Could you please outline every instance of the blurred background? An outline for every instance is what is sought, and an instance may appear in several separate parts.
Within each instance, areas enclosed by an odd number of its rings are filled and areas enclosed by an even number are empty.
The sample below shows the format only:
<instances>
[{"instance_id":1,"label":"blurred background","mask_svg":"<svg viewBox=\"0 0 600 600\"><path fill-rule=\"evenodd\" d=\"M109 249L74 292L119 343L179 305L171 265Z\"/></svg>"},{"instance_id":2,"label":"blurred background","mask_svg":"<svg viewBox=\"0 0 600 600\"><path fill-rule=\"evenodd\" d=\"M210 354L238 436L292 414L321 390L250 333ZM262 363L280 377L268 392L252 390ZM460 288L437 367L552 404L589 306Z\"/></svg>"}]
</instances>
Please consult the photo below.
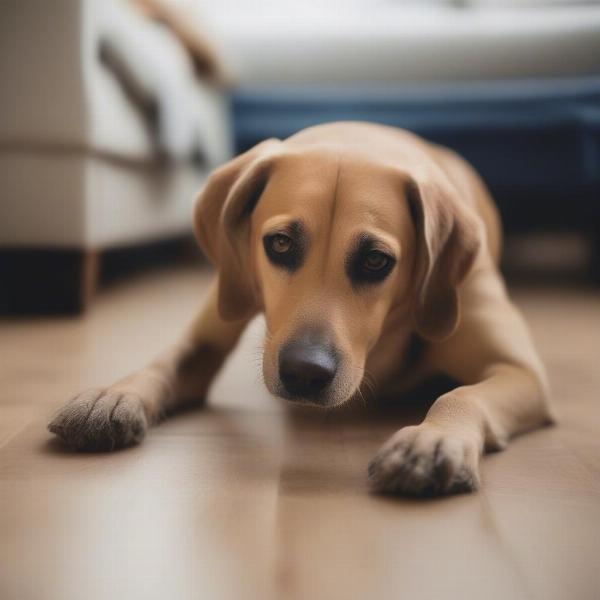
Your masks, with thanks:
<instances>
[{"instance_id":1,"label":"blurred background","mask_svg":"<svg viewBox=\"0 0 600 600\"><path fill-rule=\"evenodd\" d=\"M600 3L562 0L303 0L52 0L3 0L0 9L0 311L7 313L76 313L84 310L105 282L145 266L183 260L191 244L191 203L210 169L267 137L285 137L306 126L333 120L368 120L406 128L461 152L481 172L499 204L508 236L505 259L508 272L528 279L564 277L590 283L600 275Z\"/></svg>"}]
</instances>

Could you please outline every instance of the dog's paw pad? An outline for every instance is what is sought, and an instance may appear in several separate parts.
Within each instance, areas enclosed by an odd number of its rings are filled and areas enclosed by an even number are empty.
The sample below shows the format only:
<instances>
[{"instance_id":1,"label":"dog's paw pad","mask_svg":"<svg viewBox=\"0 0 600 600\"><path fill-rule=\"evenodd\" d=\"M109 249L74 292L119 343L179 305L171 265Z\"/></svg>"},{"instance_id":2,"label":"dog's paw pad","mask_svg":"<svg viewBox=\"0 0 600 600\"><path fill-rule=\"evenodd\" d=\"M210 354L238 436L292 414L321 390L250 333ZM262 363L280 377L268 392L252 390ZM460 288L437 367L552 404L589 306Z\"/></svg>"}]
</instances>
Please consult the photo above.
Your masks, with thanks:
<instances>
[{"instance_id":1,"label":"dog's paw pad","mask_svg":"<svg viewBox=\"0 0 600 600\"><path fill-rule=\"evenodd\" d=\"M77 396L60 410L48 426L49 431L61 438L69 447L82 451L109 451L139 443L144 438L147 428L147 422L141 400L137 395L109 389L91 389Z\"/></svg>"},{"instance_id":2,"label":"dog's paw pad","mask_svg":"<svg viewBox=\"0 0 600 600\"><path fill-rule=\"evenodd\" d=\"M402 428L382 448L368 466L369 481L373 491L381 493L418 495L434 495L474 491L479 486L478 465L480 451L477 443L468 437L453 436L426 425Z\"/></svg>"}]
</instances>

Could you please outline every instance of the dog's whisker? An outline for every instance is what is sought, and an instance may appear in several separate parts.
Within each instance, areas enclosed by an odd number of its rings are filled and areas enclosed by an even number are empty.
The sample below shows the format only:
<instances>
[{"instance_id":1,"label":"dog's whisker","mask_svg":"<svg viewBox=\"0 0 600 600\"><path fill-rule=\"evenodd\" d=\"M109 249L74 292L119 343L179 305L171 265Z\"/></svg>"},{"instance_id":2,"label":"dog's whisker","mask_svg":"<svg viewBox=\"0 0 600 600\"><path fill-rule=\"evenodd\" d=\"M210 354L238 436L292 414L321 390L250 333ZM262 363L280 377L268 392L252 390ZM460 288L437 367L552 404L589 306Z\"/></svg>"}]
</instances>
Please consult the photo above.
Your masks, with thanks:
<instances>
[{"instance_id":1,"label":"dog's whisker","mask_svg":"<svg viewBox=\"0 0 600 600\"><path fill-rule=\"evenodd\" d=\"M360 390L360 386L357 391L359 397L362 402L364 408L368 407L367 406L367 403L361 389Z\"/></svg>"}]
</instances>

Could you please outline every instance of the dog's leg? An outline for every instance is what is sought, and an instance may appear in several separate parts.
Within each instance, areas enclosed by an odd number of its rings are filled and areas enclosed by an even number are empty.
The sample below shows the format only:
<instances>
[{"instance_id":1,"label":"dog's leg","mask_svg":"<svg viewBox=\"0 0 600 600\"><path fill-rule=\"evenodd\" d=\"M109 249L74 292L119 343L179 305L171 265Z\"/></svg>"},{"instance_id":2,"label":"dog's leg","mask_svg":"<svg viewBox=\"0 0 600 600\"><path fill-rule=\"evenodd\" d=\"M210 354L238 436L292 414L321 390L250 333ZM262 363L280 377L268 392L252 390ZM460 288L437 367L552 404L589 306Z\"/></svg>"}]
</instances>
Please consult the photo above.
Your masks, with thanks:
<instances>
[{"instance_id":1,"label":"dog's leg","mask_svg":"<svg viewBox=\"0 0 600 600\"><path fill-rule=\"evenodd\" d=\"M401 429L385 444L369 466L369 474L373 488L378 491L419 494L469 491L477 488L479 483L479 460L483 450L502 450L511 436L553 421L548 399L548 389L545 372L535 350L524 320L507 295L502 281L494 269L490 268L470 276L461 293L463 315L458 330L446 341L431 346L428 361L433 370L441 371L467 384L437 398L421 424Z\"/></svg>"},{"instance_id":2,"label":"dog's leg","mask_svg":"<svg viewBox=\"0 0 600 600\"><path fill-rule=\"evenodd\" d=\"M48 426L49 430L59 436L70 446L79 450L110 450L138 443L143 439L148 425L152 425L165 413L192 401L202 401L215 375L239 338L248 321L226 322L219 317L217 306L217 287L214 281L205 303L180 343L147 366L108 387L88 390L78 395L63 407Z\"/></svg>"}]
</instances>

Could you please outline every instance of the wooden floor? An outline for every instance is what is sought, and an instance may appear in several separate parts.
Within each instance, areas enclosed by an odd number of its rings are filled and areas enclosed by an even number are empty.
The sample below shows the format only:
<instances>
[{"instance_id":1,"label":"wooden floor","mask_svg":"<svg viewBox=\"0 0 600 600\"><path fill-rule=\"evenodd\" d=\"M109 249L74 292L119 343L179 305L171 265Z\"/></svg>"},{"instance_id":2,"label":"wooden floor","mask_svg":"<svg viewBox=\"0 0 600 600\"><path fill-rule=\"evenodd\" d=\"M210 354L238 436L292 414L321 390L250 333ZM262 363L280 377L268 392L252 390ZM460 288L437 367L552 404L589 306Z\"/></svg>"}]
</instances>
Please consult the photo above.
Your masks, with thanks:
<instances>
[{"instance_id":1,"label":"wooden floor","mask_svg":"<svg viewBox=\"0 0 600 600\"><path fill-rule=\"evenodd\" d=\"M357 418L337 413L290 414L282 402L269 398L261 385L257 359L260 322L254 325L212 391L210 408L177 416L152 431L142 446L115 454L80 455L64 452L47 434L44 426L54 409L79 388L107 383L145 362L176 337L205 292L209 274L183 268L138 277L104 292L86 318L7 321L0 323L0 596L1 600L184 599L386 599L395 598L589 600L600 598L600 291L519 288L514 295L526 313L551 374L561 425L516 439L507 451L484 459L482 491L472 495L425 501L373 497L366 492L365 471L369 458L386 436L415 417L409 413Z\"/></svg>"}]
</instances>

